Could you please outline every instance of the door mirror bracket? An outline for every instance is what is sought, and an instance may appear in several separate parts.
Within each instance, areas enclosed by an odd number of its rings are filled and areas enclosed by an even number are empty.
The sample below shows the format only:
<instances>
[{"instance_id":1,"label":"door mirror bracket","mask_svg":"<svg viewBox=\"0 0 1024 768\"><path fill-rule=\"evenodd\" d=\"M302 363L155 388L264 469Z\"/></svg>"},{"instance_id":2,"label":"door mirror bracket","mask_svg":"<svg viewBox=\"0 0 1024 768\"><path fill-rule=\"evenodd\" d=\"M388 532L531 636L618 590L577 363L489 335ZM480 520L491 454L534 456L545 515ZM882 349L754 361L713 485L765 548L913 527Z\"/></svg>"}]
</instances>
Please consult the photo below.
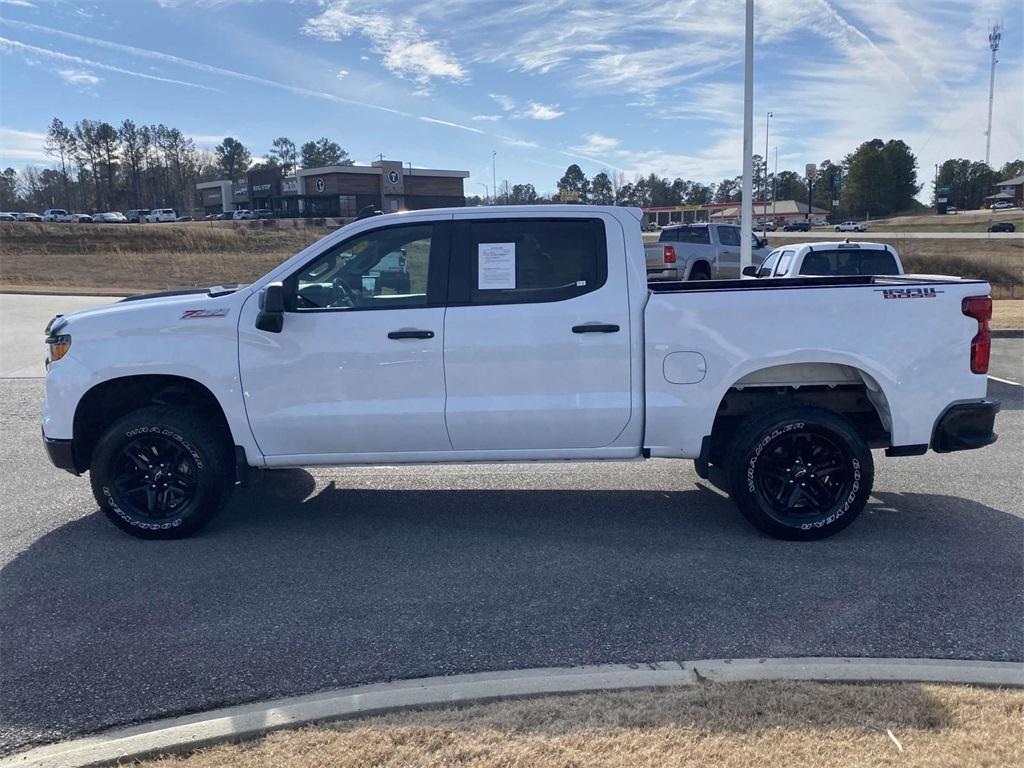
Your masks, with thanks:
<instances>
[{"instance_id":1,"label":"door mirror bracket","mask_svg":"<svg viewBox=\"0 0 1024 768\"><path fill-rule=\"evenodd\" d=\"M279 333L283 330L284 312L284 288L281 282L269 283L262 289L259 295L259 312L256 318L255 327L260 330L275 333Z\"/></svg>"}]
</instances>

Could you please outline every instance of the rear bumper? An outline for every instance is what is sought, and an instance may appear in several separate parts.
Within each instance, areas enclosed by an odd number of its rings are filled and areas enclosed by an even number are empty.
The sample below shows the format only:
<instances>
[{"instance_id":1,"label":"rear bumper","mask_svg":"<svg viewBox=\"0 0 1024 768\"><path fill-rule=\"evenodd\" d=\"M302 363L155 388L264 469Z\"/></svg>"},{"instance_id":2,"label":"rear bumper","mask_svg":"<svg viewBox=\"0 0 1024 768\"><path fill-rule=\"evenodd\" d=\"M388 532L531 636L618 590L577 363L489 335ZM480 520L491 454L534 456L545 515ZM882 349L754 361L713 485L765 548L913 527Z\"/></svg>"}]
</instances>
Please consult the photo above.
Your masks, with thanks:
<instances>
[{"instance_id":1,"label":"rear bumper","mask_svg":"<svg viewBox=\"0 0 1024 768\"><path fill-rule=\"evenodd\" d=\"M49 438L43 433L43 443L51 462L56 467L77 475L79 474L74 459L73 440L69 439L59 439Z\"/></svg>"},{"instance_id":2,"label":"rear bumper","mask_svg":"<svg viewBox=\"0 0 1024 768\"><path fill-rule=\"evenodd\" d=\"M647 268L647 279L650 281L676 281L680 280L678 268L653 269Z\"/></svg>"},{"instance_id":3,"label":"rear bumper","mask_svg":"<svg viewBox=\"0 0 1024 768\"><path fill-rule=\"evenodd\" d=\"M950 405L937 421L933 432L931 446L935 452L942 453L980 448L995 443L997 436L993 429L996 414L1000 411L1000 402L984 400L978 402Z\"/></svg>"}]
</instances>

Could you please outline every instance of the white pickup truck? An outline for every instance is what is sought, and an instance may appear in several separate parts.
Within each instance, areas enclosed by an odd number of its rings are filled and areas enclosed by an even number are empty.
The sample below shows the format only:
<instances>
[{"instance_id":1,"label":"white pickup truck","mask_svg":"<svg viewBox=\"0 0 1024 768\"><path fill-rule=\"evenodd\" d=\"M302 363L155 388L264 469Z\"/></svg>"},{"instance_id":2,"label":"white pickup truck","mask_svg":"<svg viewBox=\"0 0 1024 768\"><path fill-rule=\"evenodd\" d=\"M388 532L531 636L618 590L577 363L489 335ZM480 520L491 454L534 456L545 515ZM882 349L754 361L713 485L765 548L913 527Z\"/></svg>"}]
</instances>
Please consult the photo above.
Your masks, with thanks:
<instances>
[{"instance_id":1,"label":"white pickup truck","mask_svg":"<svg viewBox=\"0 0 1024 768\"><path fill-rule=\"evenodd\" d=\"M741 228L732 224L691 224L667 227L661 230L657 244L646 245L645 252L647 278L651 281L667 281L733 279L740 277L741 257ZM770 251L765 241L751 233L753 263L759 265Z\"/></svg>"},{"instance_id":2,"label":"white pickup truck","mask_svg":"<svg viewBox=\"0 0 1024 768\"><path fill-rule=\"evenodd\" d=\"M743 267L743 277L774 278L807 276L868 275L902 275L904 271L897 252L889 244L865 242L850 242L847 238L846 242L828 241L788 244L772 251L759 266Z\"/></svg>"},{"instance_id":3,"label":"white pickup truck","mask_svg":"<svg viewBox=\"0 0 1024 768\"><path fill-rule=\"evenodd\" d=\"M46 330L48 353L42 435L53 464L77 474L89 470L96 502L117 526L139 537L168 538L194 533L221 507L248 469L320 465L674 458L695 460L698 474L726 487L747 519L772 536L817 539L846 527L864 507L873 483L872 447L900 456L975 448L991 444L998 403L986 400L991 302L987 283L956 278L859 276L647 284L639 209L576 206L441 209L373 217L354 222L310 246L250 285L158 293L52 319ZM380 280L377 265L397 252L406 257L408 288Z\"/></svg>"}]
</instances>

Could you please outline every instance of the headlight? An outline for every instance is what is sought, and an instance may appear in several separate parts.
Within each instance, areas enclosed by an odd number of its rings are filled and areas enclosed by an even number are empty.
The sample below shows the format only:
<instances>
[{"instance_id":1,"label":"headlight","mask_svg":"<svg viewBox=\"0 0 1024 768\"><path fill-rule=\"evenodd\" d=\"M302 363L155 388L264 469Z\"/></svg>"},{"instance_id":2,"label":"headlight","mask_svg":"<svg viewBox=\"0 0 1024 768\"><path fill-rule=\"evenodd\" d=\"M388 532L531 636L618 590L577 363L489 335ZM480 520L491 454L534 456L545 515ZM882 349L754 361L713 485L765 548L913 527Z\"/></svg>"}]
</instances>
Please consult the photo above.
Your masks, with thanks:
<instances>
[{"instance_id":1,"label":"headlight","mask_svg":"<svg viewBox=\"0 0 1024 768\"><path fill-rule=\"evenodd\" d=\"M48 349L46 361L47 366L51 363L61 359L69 350L71 346L72 340L70 335L59 335L51 334L46 339L47 349Z\"/></svg>"}]
</instances>

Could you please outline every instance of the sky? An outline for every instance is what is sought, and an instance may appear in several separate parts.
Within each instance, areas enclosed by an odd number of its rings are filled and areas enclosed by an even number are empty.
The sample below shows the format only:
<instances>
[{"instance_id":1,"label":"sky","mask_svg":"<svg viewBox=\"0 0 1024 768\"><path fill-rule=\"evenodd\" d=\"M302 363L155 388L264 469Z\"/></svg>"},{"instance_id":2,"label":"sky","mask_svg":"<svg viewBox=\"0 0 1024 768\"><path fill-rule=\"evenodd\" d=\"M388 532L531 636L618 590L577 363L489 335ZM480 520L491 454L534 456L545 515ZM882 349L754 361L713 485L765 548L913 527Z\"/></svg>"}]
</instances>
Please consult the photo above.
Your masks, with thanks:
<instances>
[{"instance_id":1,"label":"sky","mask_svg":"<svg viewBox=\"0 0 1024 768\"><path fill-rule=\"evenodd\" d=\"M359 164L383 155L418 167L469 170L466 194L483 194L495 174L498 184L532 183L541 192L551 191L569 163L577 162L589 177L600 171L687 178L710 183L742 172L743 4L740 0L613 1L543 0L518 3L492 0L265 0L0 0L0 165L19 167L49 164L41 145L52 118L162 123L179 128L208 150L229 134L239 139L259 158L282 134L299 143L325 135L340 143ZM903 138L918 156L925 197L936 163L953 156L984 160L989 72L988 26L1000 20L1004 26L996 78L992 166L1024 156L1024 7L1022 0L756 0L755 9L754 149L764 154L767 111L769 157L780 169L802 170L808 162L838 161L865 139Z\"/></svg>"}]
</instances>

